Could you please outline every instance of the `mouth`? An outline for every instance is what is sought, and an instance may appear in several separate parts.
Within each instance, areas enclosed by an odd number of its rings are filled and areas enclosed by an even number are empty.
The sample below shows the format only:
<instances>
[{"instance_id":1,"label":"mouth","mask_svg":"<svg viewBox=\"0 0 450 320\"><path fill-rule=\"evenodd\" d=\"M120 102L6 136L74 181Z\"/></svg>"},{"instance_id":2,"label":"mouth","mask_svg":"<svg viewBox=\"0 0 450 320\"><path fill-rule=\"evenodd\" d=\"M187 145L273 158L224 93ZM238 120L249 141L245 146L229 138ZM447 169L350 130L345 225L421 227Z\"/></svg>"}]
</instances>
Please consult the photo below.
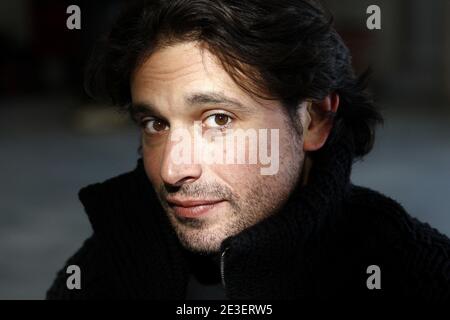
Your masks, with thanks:
<instances>
[{"instance_id":1,"label":"mouth","mask_svg":"<svg viewBox=\"0 0 450 320\"><path fill-rule=\"evenodd\" d=\"M210 213L224 202L226 201L222 199L216 200L187 200L171 199L167 199L167 202L170 208L172 208L177 216L188 218L196 218Z\"/></svg>"}]
</instances>

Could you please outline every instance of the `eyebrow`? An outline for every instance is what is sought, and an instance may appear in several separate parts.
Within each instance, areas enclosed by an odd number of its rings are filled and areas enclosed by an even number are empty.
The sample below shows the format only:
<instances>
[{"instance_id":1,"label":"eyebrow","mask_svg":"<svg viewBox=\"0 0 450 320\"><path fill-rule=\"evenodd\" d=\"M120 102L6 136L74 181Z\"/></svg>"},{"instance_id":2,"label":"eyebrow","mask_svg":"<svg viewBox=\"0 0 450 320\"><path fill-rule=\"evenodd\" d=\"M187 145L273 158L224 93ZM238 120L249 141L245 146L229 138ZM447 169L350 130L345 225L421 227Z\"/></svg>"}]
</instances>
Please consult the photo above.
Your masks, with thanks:
<instances>
[{"instance_id":1,"label":"eyebrow","mask_svg":"<svg viewBox=\"0 0 450 320\"><path fill-rule=\"evenodd\" d=\"M223 104L232 105L239 108L243 107L241 103L231 98L227 97L221 93L215 92L205 92L201 93L194 93L184 97L187 104L193 106L193 105L214 104Z\"/></svg>"},{"instance_id":2,"label":"eyebrow","mask_svg":"<svg viewBox=\"0 0 450 320\"><path fill-rule=\"evenodd\" d=\"M195 92L184 96L184 100L188 106L195 107L193 106L210 105L222 105L227 106L237 111L245 113L252 114L252 111L244 107L242 103L236 100L226 96L219 92L210 92ZM130 113L133 118L139 114L151 114L163 118L157 108L153 105L147 102L140 102L138 103L132 103L129 109Z\"/></svg>"}]
</instances>

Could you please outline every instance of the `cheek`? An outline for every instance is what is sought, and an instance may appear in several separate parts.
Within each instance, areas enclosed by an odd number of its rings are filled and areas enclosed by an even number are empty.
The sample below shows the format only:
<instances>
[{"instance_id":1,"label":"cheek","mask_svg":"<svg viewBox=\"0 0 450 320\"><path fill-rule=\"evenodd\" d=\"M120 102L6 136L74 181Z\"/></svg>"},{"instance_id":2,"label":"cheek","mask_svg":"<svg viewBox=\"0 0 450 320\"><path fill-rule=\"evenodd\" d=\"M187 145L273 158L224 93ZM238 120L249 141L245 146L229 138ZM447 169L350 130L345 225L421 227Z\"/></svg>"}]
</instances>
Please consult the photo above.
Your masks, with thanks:
<instances>
[{"instance_id":1,"label":"cheek","mask_svg":"<svg viewBox=\"0 0 450 320\"><path fill-rule=\"evenodd\" d=\"M290 166L301 163L302 158L304 153L303 148L303 132L302 128L299 128L299 131L291 127L287 127L280 130L279 145L280 154L280 158L281 162L289 166L289 162L293 162Z\"/></svg>"},{"instance_id":2,"label":"cheek","mask_svg":"<svg viewBox=\"0 0 450 320\"><path fill-rule=\"evenodd\" d=\"M238 198L237 202L240 208L250 216L265 216L273 212L285 202L295 184L296 175L288 168L284 168L274 175L262 175L258 165L229 165L227 166L217 166L211 168L216 176L220 176L222 183L226 183L233 191Z\"/></svg>"},{"instance_id":3,"label":"cheek","mask_svg":"<svg viewBox=\"0 0 450 320\"><path fill-rule=\"evenodd\" d=\"M256 185L261 184L261 181L264 179L260 172L260 166L256 165L242 164L229 164L227 165L213 165L208 167L209 170L213 172L214 176L218 177L220 181L225 184L232 189L234 193L240 196L243 196Z\"/></svg>"}]
</instances>

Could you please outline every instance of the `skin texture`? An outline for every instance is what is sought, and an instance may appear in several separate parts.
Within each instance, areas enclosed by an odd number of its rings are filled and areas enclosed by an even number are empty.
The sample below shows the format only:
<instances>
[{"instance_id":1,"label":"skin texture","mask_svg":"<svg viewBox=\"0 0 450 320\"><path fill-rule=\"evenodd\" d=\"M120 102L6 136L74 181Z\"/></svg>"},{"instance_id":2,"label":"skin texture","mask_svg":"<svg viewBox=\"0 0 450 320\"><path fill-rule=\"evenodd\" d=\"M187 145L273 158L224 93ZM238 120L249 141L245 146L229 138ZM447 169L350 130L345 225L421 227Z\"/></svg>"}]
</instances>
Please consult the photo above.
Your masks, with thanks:
<instances>
[{"instance_id":1,"label":"skin texture","mask_svg":"<svg viewBox=\"0 0 450 320\"><path fill-rule=\"evenodd\" d=\"M133 115L142 128L142 152L146 173L181 243L190 250L207 253L218 252L223 239L237 234L248 227L277 212L283 205L301 178L305 152L317 150L324 144L332 124L311 109L336 111L339 97L330 95L321 102L312 104L305 102L298 106L297 118L293 120L279 102L259 99L252 97L235 83L222 67L215 56L196 42L179 42L157 50L135 69L130 83L133 105L141 108ZM178 142L172 139L176 131L182 129L194 135L194 121L201 123L200 135L204 140L203 147L212 150L220 147L216 140L227 136L227 129L279 129L279 171L272 175L262 175L260 169L263 164L208 164L201 161L197 163L177 163L176 158L180 156L175 150ZM193 218L178 217L166 198L182 200L223 200L206 214ZM212 93L222 94L240 104L240 106L216 101L190 100L185 99L195 93ZM226 148L218 152L227 153ZM143 106L152 110L144 111ZM220 127L225 122L225 128Z\"/></svg>"}]
</instances>

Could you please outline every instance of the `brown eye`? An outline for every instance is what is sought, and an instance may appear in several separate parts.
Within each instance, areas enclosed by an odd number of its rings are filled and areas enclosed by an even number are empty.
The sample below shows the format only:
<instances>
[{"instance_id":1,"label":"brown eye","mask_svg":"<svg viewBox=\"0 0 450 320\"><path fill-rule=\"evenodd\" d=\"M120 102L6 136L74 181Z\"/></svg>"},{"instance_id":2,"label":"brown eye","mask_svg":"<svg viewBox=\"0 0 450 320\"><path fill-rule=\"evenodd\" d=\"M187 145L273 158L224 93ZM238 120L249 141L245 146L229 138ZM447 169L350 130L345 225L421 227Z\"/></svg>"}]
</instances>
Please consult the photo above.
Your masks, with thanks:
<instances>
[{"instance_id":1,"label":"brown eye","mask_svg":"<svg viewBox=\"0 0 450 320\"><path fill-rule=\"evenodd\" d=\"M214 119L216 124L222 126L227 124L228 122L229 117L223 114L217 114Z\"/></svg>"},{"instance_id":2,"label":"brown eye","mask_svg":"<svg viewBox=\"0 0 450 320\"><path fill-rule=\"evenodd\" d=\"M210 115L205 121L205 122L207 126L212 128L217 127L222 127L227 125L232 121L231 117L225 114L221 113L217 113L217 114Z\"/></svg>"},{"instance_id":3,"label":"brown eye","mask_svg":"<svg viewBox=\"0 0 450 320\"><path fill-rule=\"evenodd\" d=\"M151 134L159 133L160 132L168 129L168 125L164 121L157 119L149 119L143 121L145 131Z\"/></svg>"},{"instance_id":4,"label":"brown eye","mask_svg":"<svg viewBox=\"0 0 450 320\"><path fill-rule=\"evenodd\" d=\"M156 131L160 131L164 130L166 126L163 122L159 120L155 120L154 122L153 120L153 125L152 125L154 130Z\"/></svg>"}]
</instances>

